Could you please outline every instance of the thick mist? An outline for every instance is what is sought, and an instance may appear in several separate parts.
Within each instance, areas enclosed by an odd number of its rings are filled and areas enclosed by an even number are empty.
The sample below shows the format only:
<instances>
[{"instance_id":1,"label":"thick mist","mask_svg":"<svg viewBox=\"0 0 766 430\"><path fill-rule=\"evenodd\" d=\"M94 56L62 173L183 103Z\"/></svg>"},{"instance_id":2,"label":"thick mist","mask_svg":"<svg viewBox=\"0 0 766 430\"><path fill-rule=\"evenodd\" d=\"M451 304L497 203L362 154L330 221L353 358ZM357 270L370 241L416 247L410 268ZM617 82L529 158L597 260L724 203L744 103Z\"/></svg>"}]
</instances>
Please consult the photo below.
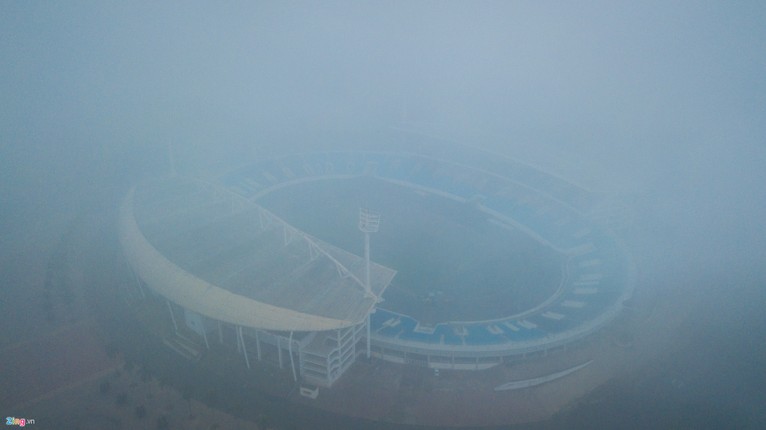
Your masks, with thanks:
<instances>
[{"instance_id":1,"label":"thick mist","mask_svg":"<svg viewBox=\"0 0 766 430\"><path fill-rule=\"evenodd\" d=\"M686 200L700 206L694 213L716 212L728 226L763 209L764 109L762 7L756 1L736 5L695 3L623 5L604 3L545 5L533 2L464 4L458 2L374 4L344 3L230 3L215 7L201 3L59 4L12 2L3 6L2 130L4 189L16 184L37 190L40 171L50 172L61 187L78 176L162 170L168 141L175 144L181 168L194 169L199 162L227 161L277 144L309 147L322 137L396 127L427 133L516 157L596 190L658 192L682 207Z\"/></svg>"},{"instance_id":2,"label":"thick mist","mask_svg":"<svg viewBox=\"0 0 766 430\"><path fill-rule=\"evenodd\" d=\"M764 376L763 345L764 262L766 258L766 44L766 4L759 2L357 2L46 2L8 1L0 5L0 249L4 258L56 238L83 207L103 204L135 180L168 171L168 146L172 146L179 173L207 177L269 153L332 148L336 143L368 149L381 131L399 130L414 136L427 136L506 155L571 181L626 207L632 220L623 237L635 258L642 282L636 291L692 291L696 322L689 322L695 333L711 329L725 348L736 351L719 362L748 369L742 374L713 378L714 368L689 377L721 385L721 393L743 380L750 381L744 403L764 398L763 381L756 385L754 375ZM713 389L703 391L704 401L717 405L721 400ZM695 361L709 352L702 348L683 360Z\"/></svg>"}]
</instances>

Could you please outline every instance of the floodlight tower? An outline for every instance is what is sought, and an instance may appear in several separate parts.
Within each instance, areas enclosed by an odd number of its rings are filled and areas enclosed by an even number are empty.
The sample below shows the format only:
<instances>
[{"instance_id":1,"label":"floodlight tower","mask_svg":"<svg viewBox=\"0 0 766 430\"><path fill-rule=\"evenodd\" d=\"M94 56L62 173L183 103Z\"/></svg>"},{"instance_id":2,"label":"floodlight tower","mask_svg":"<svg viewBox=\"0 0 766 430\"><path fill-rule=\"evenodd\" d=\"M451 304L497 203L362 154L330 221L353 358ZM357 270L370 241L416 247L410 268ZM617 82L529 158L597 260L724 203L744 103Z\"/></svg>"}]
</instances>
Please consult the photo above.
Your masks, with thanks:
<instances>
[{"instance_id":1,"label":"floodlight tower","mask_svg":"<svg viewBox=\"0 0 766 430\"><path fill-rule=\"evenodd\" d=\"M364 255L366 268L365 273L365 283L364 287L368 296L376 297L371 291L370 274L370 233L378 232L380 221L380 215L370 211L366 208L360 208L359 217L359 222L358 226L360 231L364 232L365 242L365 246ZM368 313L367 320L367 358L370 358L371 353L370 326L370 313Z\"/></svg>"}]
</instances>

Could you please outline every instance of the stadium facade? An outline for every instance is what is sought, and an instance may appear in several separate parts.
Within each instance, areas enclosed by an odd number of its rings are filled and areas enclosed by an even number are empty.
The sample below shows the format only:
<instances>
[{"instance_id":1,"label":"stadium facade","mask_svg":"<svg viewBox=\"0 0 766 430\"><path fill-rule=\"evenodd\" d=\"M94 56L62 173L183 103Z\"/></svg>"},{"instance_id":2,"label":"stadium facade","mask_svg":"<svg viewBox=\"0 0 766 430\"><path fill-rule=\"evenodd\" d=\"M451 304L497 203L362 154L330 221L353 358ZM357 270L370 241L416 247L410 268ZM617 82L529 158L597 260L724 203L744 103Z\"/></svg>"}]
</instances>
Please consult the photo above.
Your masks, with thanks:
<instances>
[{"instance_id":1,"label":"stadium facade","mask_svg":"<svg viewBox=\"0 0 766 430\"><path fill-rule=\"evenodd\" d=\"M256 361L270 361L291 371L296 382L330 388L361 355L438 369L482 370L519 357L563 347L593 333L616 317L633 291L633 269L629 258L611 232L595 223L587 210L592 195L575 185L521 163L461 147L431 153L352 151L302 153L259 161L210 182L172 176L140 184L130 190L120 209L120 239L126 259L136 276L141 296L165 302L176 334L192 333L206 349L223 343L235 347L249 368ZM259 199L293 185L330 179L355 180L364 176L466 205L501 228L520 231L561 255L563 263L561 279L551 297L529 309L490 319L430 322L385 307L384 295L396 274L395 268L386 267L301 231L259 204ZM178 352L194 350L176 343Z\"/></svg>"}]
</instances>

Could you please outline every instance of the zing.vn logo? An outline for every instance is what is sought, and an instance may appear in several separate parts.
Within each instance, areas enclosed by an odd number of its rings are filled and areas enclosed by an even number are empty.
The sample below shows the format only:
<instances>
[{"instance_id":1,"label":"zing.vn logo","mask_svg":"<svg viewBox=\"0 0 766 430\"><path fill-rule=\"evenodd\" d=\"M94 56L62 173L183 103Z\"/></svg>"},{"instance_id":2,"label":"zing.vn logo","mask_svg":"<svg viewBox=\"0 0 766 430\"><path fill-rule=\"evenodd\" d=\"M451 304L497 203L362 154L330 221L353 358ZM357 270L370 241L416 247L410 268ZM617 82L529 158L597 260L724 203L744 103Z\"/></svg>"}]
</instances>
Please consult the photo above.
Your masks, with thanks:
<instances>
[{"instance_id":1,"label":"zing.vn logo","mask_svg":"<svg viewBox=\"0 0 766 430\"><path fill-rule=\"evenodd\" d=\"M6 417L6 425L24 427L29 424L33 424L35 423L34 419L19 418L13 417Z\"/></svg>"}]
</instances>

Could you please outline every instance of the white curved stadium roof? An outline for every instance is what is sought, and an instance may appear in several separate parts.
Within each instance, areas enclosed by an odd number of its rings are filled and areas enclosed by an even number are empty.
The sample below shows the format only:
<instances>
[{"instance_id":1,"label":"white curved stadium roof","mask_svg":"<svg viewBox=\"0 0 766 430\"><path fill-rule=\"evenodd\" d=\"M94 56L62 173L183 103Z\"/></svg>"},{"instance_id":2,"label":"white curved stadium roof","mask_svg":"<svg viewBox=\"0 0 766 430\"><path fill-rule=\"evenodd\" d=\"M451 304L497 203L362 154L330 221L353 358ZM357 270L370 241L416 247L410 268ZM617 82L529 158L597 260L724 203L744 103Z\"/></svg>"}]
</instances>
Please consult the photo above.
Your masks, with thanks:
<instances>
[{"instance_id":1,"label":"white curved stadium roof","mask_svg":"<svg viewBox=\"0 0 766 430\"><path fill-rule=\"evenodd\" d=\"M119 229L120 241L129 264L151 289L179 305L212 318L241 326L283 331L316 331L336 329L355 325L365 320L395 275L394 270L372 262L369 291L363 284L365 261L360 257L323 242L289 225L271 213L240 196L212 185L188 179L170 178L136 187L129 192L120 209Z\"/></svg>"}]
</instances>

